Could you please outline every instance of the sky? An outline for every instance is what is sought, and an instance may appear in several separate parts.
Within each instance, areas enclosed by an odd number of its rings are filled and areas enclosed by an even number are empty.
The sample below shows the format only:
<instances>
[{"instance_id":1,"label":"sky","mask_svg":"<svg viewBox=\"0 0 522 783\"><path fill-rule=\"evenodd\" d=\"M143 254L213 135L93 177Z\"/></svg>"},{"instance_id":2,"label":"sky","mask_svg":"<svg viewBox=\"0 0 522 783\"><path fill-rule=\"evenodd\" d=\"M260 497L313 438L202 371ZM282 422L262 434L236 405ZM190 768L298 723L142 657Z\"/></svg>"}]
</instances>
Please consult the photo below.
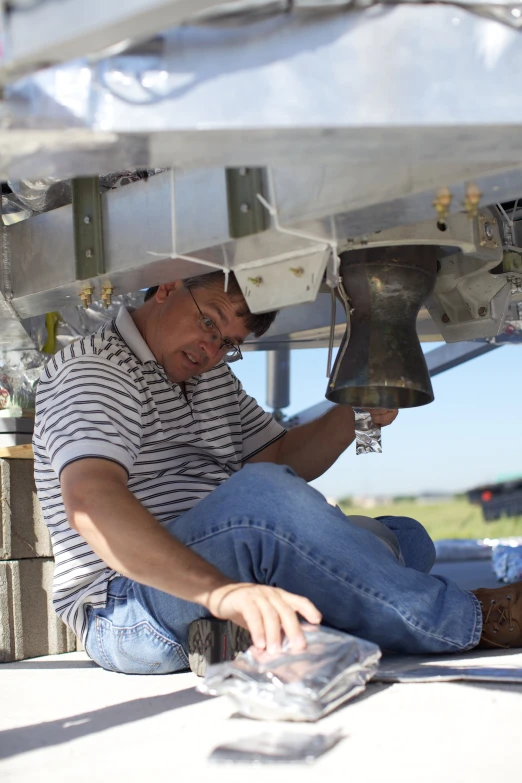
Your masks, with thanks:
<instances>
[{"instance_id":1,"label":"sky","mask_svg":"<svg viewBox=\"0 0 522 783\"><path fill-rule=\"evenodd\" d=\"M322 477L312 483L327 497L416 495L425 492L455 493L511 475L522 475L522 345L506 345L434 377L432 381L435 395L434 402L426 406L401 411L396 421L382 432L383 454L356 455L353 444ZM292 415L323 401L327 383L326 375L327 349L299 349L291 352L291 377L290 406L283 412ZM261 406L268 410L266 390L266 354L262 352L244 353L244 360L233 365L234 371L249 394L256 398ZM439 345L424 343L423 348L426 352Z\"/></svg>"}]
</instances>

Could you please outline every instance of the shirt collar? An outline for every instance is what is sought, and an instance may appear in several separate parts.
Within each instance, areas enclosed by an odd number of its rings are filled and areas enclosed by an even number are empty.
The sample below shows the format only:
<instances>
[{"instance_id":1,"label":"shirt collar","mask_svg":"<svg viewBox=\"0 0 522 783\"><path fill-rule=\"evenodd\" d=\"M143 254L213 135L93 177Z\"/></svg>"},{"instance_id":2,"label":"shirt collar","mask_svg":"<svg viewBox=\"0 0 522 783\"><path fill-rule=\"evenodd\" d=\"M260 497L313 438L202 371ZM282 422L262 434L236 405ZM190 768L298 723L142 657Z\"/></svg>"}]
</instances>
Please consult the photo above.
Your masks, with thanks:
<instances>
[{"instance_id":1,"label":"shirt collar","mask_svg":"<svg viewBox=\"0 0 522 783\"><path fill-rule=\"evenodd\" d=\"M142 363L153 362L157 364L157 360L146 343L135 324L128 309L124 305L120 309L116 318L116 328L130 349Z\"/></svg>"}]
</instances>

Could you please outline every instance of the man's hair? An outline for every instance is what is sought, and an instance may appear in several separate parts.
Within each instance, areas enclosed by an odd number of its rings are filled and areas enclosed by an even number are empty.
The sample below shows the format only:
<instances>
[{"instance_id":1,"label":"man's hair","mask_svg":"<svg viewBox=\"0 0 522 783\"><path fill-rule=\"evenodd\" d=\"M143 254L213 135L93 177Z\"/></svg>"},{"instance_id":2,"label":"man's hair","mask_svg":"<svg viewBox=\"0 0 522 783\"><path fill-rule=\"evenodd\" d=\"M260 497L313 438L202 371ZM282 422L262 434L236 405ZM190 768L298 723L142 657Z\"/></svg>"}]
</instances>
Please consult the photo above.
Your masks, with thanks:
<instances>
[{"instance_id":1,"label":"man's hair","mask_svg":"<svg viewBox=\"0 0 522 783\"><path fill-rule=\"evenodd\" d=\"M234 273L230 271L228 283L227 294L234 303L239 304L239 309L235 311L237 316L242 318L250 332L257 338L261 337L269 328L276 318L278 311L256 314L251 313L245 300L241 289ZM186 289L208 288L219 287L224 291L225 275L221 270L207 274L195 276L183 280L183 284ZM148 289L145 295L145 302L154 296L160 286L156 286Z\"/></svg>"}]
</instances>

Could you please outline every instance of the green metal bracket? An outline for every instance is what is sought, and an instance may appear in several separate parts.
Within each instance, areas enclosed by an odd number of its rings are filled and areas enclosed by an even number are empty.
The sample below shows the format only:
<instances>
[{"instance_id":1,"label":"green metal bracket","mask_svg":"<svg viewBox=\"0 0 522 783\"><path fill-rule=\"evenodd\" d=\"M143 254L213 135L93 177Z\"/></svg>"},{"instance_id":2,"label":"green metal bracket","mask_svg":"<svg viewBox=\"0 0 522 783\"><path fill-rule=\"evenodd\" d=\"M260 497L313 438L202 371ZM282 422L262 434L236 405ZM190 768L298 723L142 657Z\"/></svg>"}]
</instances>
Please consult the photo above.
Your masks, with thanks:
<instances>
[{"instance_id":1,"label":"green metal bracket","mask_svg":"<svg viewBox=\"0 0 522 783\"><path fill-rule=\"evenodd\" d=\"M82 281L101 275L105 272L105 266L103 240L103 225L99 178L95 177L83 177L72 179L73 228L74 233L76 264L76 279Z\"/></svg>"},{"instance_id":2,"label":"green metal bracket","mask_svg":"<svg viewBox=\"0 0 522 783\"><path fill-rule=\"evenodd\" d=\"M229 220L229 230L231 238L237 238L261 232L267 229L269 225L267 210L257 198L257 194L265 195L264 180L264 168L240 168L238 169L227 169L226 174Z\"/></svg>"}]
</instances>

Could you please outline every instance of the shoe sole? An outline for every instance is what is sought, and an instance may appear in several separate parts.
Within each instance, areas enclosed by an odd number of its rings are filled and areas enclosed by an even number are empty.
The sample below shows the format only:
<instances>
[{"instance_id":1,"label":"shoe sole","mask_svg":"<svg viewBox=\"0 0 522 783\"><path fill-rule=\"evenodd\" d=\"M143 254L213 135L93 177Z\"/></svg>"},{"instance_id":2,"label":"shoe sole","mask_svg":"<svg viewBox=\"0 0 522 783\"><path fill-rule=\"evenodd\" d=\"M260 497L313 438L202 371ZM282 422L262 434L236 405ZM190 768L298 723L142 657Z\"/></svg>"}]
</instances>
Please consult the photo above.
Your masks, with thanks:
<instances>
[{"instance_id":1,"label":"shoe sole","mask_svg":"<svg viewBox=\"0 0 522 783\"><path fill-rule=\"evenodd\" d=\"M229 621L213 619L199 619L189 624L188 637L189 667L197 676L204 677L208 665L234 660L238 654L247 650L252 644L249 632L241 627Z\"/></svg>"}]
</instances>

